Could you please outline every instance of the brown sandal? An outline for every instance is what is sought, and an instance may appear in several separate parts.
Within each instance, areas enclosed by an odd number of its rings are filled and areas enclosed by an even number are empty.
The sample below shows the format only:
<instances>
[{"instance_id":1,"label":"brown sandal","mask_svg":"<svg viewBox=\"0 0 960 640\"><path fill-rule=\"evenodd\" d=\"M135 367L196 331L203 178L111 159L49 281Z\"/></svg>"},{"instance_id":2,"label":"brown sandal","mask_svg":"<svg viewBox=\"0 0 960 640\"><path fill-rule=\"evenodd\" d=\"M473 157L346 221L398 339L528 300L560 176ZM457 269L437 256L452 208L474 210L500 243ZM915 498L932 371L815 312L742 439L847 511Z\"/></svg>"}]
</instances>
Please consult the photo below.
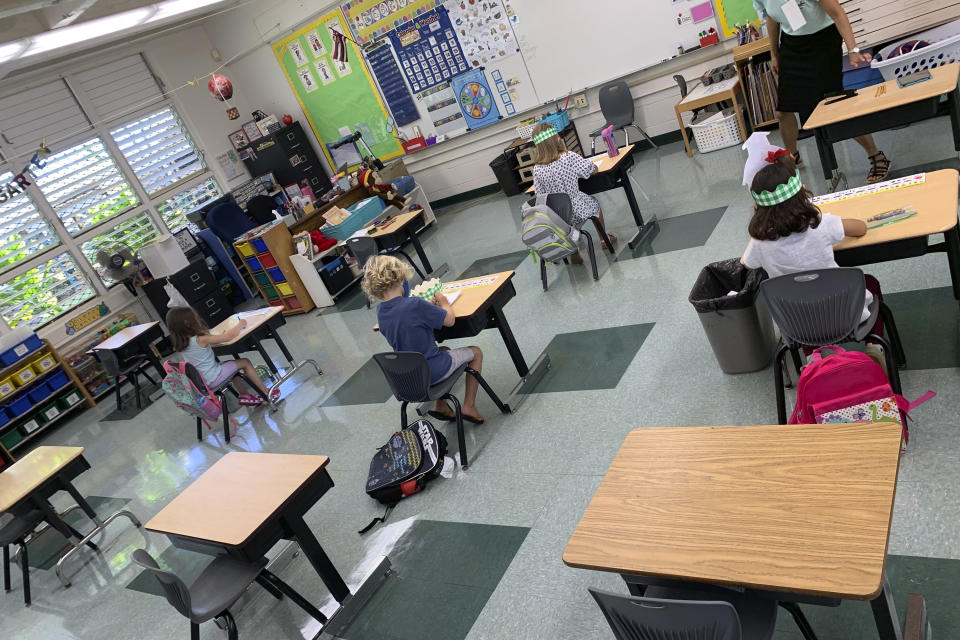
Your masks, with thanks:
<instances>
[{"instance_id":1,"label":"brown sandal","mask_svg":"<svg viewBox=\"0 0 960 640\"><path fill-rule=\"evenodd\" d=\"M868 174L867 179L868 184L872 184L886 180L889 174L891 166L890 160L886 157L882 151L878 151L878 153L869 157L871 168Z\"/></svg>"},{"instance_id":2,"label":"brown sandal","mask_svg":"<svg viewBox=\"0 0 960 640\"><path fill-rule=\"evenodd\" d=\"M791 155L795 163L795 166L799 168L799 167L803 166L803 162L801 156L799 152L791 153Z\"/></svg>"}]
</instances>

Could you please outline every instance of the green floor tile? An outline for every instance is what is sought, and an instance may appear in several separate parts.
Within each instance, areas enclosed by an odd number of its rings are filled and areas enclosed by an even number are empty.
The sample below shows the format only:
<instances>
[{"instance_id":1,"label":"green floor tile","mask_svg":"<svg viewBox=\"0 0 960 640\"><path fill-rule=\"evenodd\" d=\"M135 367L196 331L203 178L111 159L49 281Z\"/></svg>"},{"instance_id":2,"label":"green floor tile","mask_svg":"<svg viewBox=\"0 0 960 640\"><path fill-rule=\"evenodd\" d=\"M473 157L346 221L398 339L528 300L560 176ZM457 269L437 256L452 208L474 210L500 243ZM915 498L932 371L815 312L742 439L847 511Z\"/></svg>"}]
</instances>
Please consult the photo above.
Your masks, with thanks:
<instances>
[{"instance_id":1,"label":"green floor tile","mask_svg":"<svg viewBox=\"0 0 960 640\"><path fill-rule=\"evenodd\" d=\"M46 570L52 568L63 554L70 546L66 538L55 529L49 528L31 540L28 546L29 562L31 567ZM85 496L88 503L100 517L105 517L123 508L131 500L98 496ZM63 517L64 521L85 535L91 531L94 524L81 509L75 509ZM95 545L98 540L94 539Z\"/></svg>"},{"instance_id":2,"label":"green floor tile","mask_svg":"<svg viewBox=\"0 0 960 640\"><path fill-rule=\"evenodd\" d=\"M460 280L495 273L516 269L526 258L530 256L530 251L523 250L476 260L470 266L457 276L449 279L448 281Z\"/></svg>"},{"instance_id":3,"label":"green floor tile","mask_svg":"<svg viewBox=\"0 0 960 640\"><path fill-rule=\"evenodd\" d=\"M936 288L884 294L884 300L893 313L905 351L907 369L934 369L960 366L960 316L958 302L954 299L951 287Z\"/></svg>"},{"instance_id":4,"label":"green floor tile","mask_svg":"<svg viewBox=\"0 0 960 640\"><path fill-rule=\"evenodd\" d=\"M569 333L556 334L544 351L550 358L550 368L539 383L528 393L542 393L616 388L621 378L655 324L647 323Z\"/></svg>"},{"instance_id":5,"label":"green floor tile","mask_svg":"<svg viewBox=\"0 0 960 640\"><path fill-rule=\"evenodd\" d=\"M322 407L368 404L380 404L393 396L382 372L375 361L371 358L332 394L323 402Z\"/></svg>"},{"instance_id":6,"label":"green floor tile","mask_svg":"<svg viewBox=\"0 0 960 640\"><path fill-rule=\"evenodd\" d=\"M333 635L344 640L421 640L425 638L442 638L446 640L461 640L465 638L529 532L529 528L424 520L418 520L395 545L389 556L394 572L377 591L354 622L347 626L331 630Z\"/></svg>"},{"instance_id":7,"label":"green floor tile","mask_svg":"<svg viewBox=\"0 0 960 640\"><path fill-rule=\"evenodd\" d=\"M632 250L624 244L624 249L618 256L618 260L624 260L704 246L725 212L727 207L721 207L704 211L658 220L656 229L645 240Z\"/></svg>"}]
</instances>

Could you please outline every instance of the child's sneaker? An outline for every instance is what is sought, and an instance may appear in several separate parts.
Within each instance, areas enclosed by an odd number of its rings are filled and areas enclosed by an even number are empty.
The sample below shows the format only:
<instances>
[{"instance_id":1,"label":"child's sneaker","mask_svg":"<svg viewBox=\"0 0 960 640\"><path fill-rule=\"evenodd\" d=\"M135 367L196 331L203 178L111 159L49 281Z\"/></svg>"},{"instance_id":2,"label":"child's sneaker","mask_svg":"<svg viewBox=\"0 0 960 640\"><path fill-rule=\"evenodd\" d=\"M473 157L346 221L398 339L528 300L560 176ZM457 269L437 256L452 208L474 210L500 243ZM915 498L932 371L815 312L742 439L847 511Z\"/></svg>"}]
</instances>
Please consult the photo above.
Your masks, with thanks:
<instances>
[{"instance_id":1,"label":"child's sneaker","mask_svg":"<svg viewBox=\"0 0 960 640\"><path fill-rule=\"evenodd\" d=\"M240 405L245 406L258 406L264 403L264 401L261 397L249 394L243 394L239 396L239 401Z\"/></svg>"}]
</instances>

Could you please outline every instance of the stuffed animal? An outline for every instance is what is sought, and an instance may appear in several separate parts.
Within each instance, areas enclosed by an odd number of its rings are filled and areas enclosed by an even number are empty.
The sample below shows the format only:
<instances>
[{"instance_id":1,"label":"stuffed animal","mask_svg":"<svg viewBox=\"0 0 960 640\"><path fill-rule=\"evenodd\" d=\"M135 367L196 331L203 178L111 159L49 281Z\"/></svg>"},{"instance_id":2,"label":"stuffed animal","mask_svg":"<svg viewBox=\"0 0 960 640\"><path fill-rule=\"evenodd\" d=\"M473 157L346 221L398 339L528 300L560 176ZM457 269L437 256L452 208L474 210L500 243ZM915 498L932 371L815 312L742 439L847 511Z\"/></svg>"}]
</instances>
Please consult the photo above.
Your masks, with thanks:
<instances>
[{"instance_id":1,"label":"stuffed animal","mask_svg":"<svg viewBox=\"0 0 960 640\"><path fill-rule=\"evenodd\" d=\"M318 229L310 232L311 243L313 244L313 249L314 255L326 250L337 244L337 240L332 238L327 238Z\"/></svg>"},{"instance_id":2,"label":"stuffed animal","mask_svg":"<svg viewBox=\"0 0 960 640\"><path fill-rule=\"evenodd\" d=\"M388 204L391 204L402 210L404 206L404 200L398 197L396 188L391 184L385 184L379 183L380 178L379 173L372 169L368 168L364 168L358 174L359 185L365 187L369 195L374 196L378 196Z\"/></svg>"}]
</instances>

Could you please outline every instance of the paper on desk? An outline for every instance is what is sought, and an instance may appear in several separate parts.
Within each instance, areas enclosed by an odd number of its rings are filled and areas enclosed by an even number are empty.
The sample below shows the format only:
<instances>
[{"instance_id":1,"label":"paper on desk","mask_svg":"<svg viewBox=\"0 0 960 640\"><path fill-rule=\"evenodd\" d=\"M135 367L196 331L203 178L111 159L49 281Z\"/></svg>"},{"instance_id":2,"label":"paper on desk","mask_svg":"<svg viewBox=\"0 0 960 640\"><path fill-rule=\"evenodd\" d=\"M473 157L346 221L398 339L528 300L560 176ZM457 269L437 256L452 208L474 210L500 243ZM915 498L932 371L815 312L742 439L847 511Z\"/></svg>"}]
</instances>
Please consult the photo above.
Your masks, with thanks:
<instances>
[{"instance_id":1,"label":"paper on desk","mask_svg":"<svg viewBox=\"0 0 960 640\"><path fill-rule=\"evenodd\" d=\"M448 301L448 303L452 305L459 297L462 291L455 291L451 293L444 293L444 294Z\"/></svg>"},{"instance_id":2,"label":"paper on desk","mask_svg":"<svg viewBox=\"0 0 960 640\"><path fill-rule=\"evenodd\" d=\"M602 158L600 159L593 160L593 164L599 168L601 166L602 162Z\"/></svg>"}]
</instances>

